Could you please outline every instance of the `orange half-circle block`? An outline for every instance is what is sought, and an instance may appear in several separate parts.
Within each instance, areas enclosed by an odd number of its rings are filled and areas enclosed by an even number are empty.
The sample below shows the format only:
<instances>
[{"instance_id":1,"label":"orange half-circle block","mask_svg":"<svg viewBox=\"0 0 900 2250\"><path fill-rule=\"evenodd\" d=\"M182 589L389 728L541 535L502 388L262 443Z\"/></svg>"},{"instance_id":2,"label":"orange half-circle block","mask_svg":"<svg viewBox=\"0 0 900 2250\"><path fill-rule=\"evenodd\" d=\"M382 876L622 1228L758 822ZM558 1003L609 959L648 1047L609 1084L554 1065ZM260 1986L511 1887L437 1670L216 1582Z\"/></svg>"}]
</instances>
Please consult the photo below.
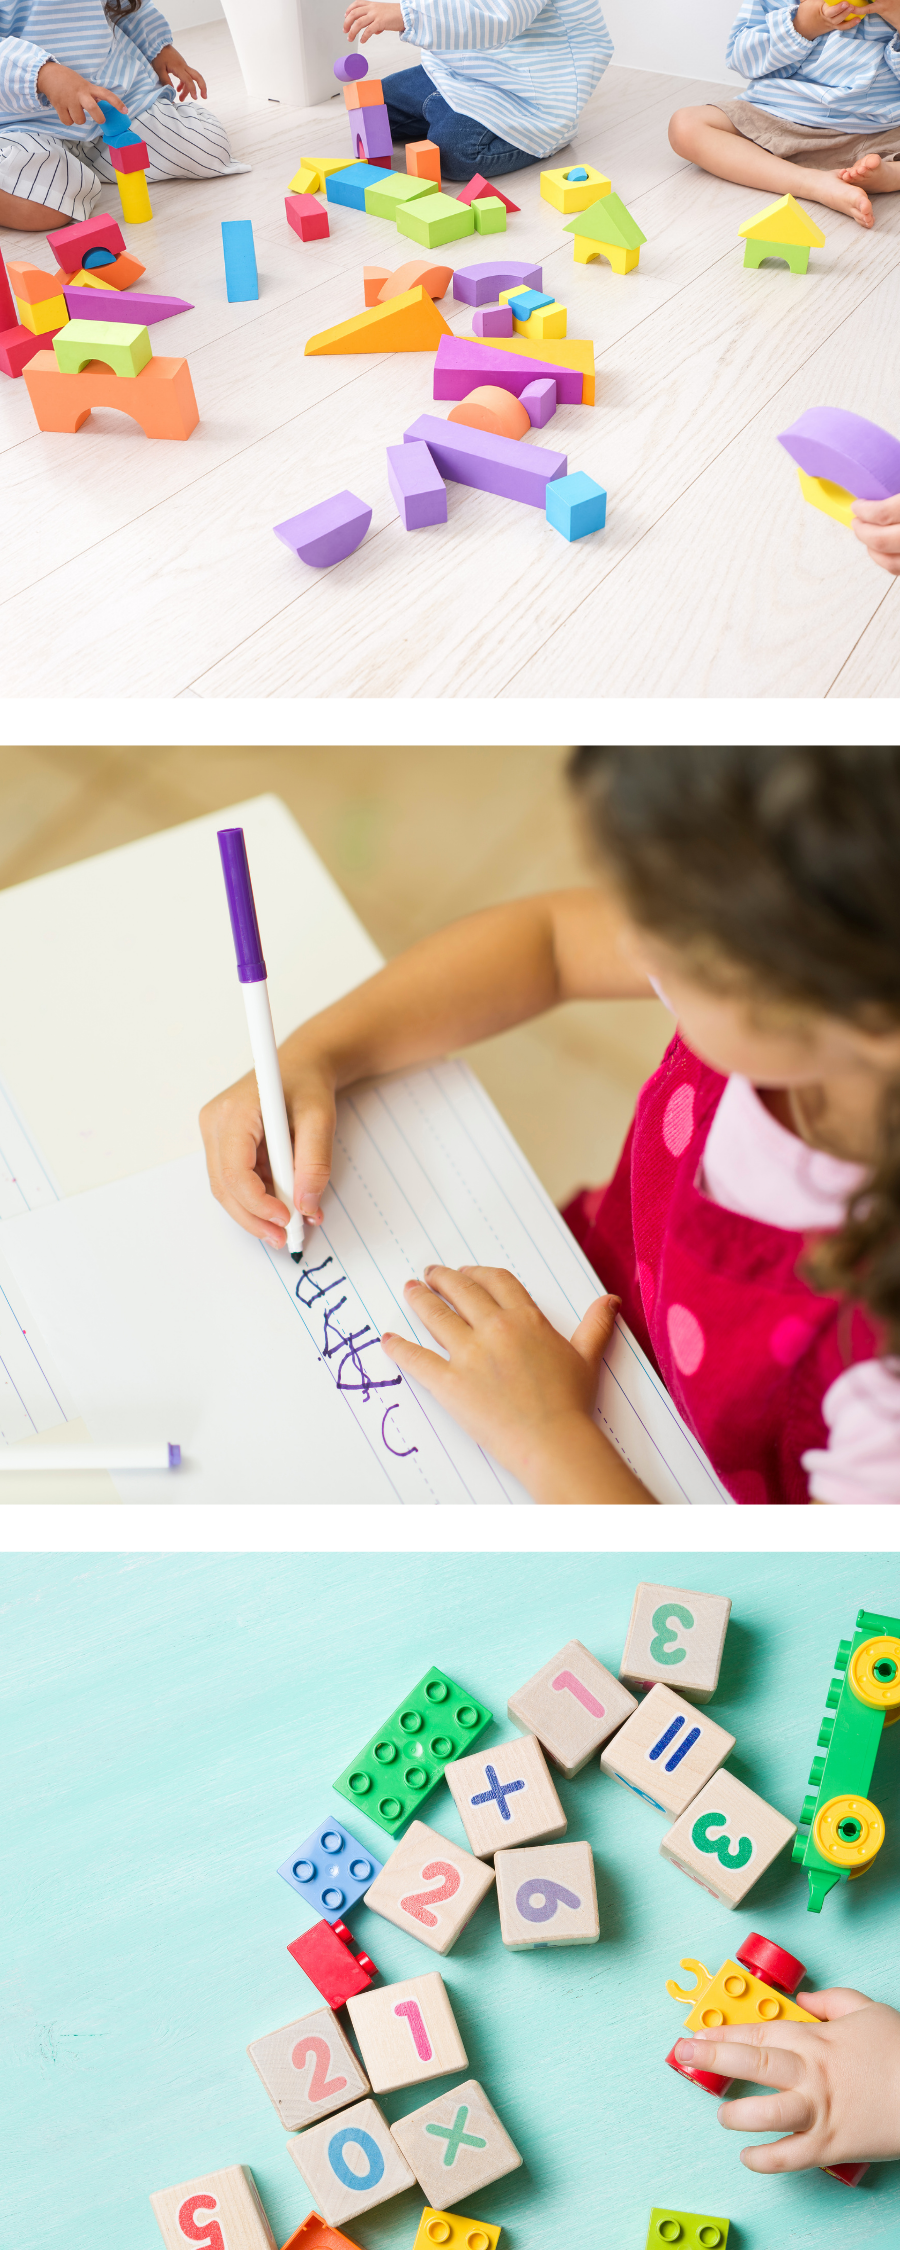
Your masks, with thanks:
<instances>
[{"instance_id":1,"label":"orange half-circle block","mask_svg":"<svg viewBox=\"0 0 900 2250\"><path fill-rule=\"evenodd\" d=\"M188 439L199 419L188 363L184 358L153 357L136 377L121 377L94 363L77 375L61 370L52 351L38 353L24 371L24 378L39 427L44 431L75 433L89 417L93 408L115 408L135 419L150 438Z\"/></svg>"},{"instance_id":2,"label":"orange half-circle block","mask_svg":"<svg viewBox=\"0 0 900 2250\"><path fill-rule=\"evenodd\" d=\"M521 439L532 426L527 410L513 394L497 386L479 386L452 408L448 415L447 420L492 432L509 439Z\"/></svg>"},{"instance_id":3,"label":"orange half-circle block","mask_svg":"<svg viewBox=\"0 0 900 2250\"><path fill-rule=\"evenodd\" d=\"M386 275L378 296L378 302L384 303L399 295L420 287L434 300L443 298L453 278L453 269L447 266L420 260L410 260Z\"/></svg>"},{"instance_id":4,"label":"orange half-circle block","mask_svg":"<svg viewBox=\"0 0 900 2250\"><path fill-rule=\"evenodd\" d=\"M133 285L146 271L146 267L129 252L123 252L110 264L98 269L81 269L71 275L61 267L52 278L61 286L67 286L73 282L82 285L123 290Z\"/></svg>"}]
</instances>

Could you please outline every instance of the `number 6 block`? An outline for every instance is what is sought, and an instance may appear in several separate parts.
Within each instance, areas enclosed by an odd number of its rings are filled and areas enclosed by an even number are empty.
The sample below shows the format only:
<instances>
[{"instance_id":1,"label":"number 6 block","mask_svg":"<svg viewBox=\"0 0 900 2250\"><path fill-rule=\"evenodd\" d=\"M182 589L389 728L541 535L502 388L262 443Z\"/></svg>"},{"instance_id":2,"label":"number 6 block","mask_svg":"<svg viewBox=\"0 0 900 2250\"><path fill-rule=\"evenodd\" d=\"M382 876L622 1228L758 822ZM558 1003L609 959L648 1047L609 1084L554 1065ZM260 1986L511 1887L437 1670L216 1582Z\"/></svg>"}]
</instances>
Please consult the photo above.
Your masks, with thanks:
<instances>
[{"instance_id":1,"label":"number 6 block","mask_svg":"<svg viewBox=\"0 0 900 2250\"><path fill-rule=\"evenodd\" d=\"M276 2250L274 2238L260 2200L253 2177L248 2167L233 2166L151 2195L150 2202L167 2250L184 2250L187 2244L195 2250Z\"/></svg>"},{"instance_id":2,"label":"number 6 block","mask_svg":"<svg viewBox=\"0 0 900 2250\"><path fill-rule=\"evenodd\" d=\"M641 1582L636 1591L619 1677L630 1689L643 1690L660 1681L691 1701L701 1703L708 1701L716 1690L732 1600L727 1597Z\"/></svg>"},{"instance_id":3,"label":"number 6 block","mask_svg":"<svg viewBox=\"0 0 900 2250\"><path fill-rule=\"evenodd\" d=\"M590 1845L584 1841L500 1852L495 1861L501 1934L504 1945L511 1949L593 1944L599 1941L599 1920L593 1857Z\"/></svg>"},{"instance_id":4,"label":"number 6 block","mask_svg":"<svg viewBox=\"0 0 900 2250\"><path fill-rule=\"evenodd\" d=\"M385 2092L466 2067L467 2058L441 1974L432 1972L353 1998L347 2004L353 2027L374 2092Z\"/></svg>"},{"instance_id":5,"label":"number 6 block","mask_svg":"<svg viewBox=\"0 0 900 2250\"><path fill-rule=\"evenodd\" d=\"M337 2226L415 2185L414 2176L393 2139L382 2112L374 2101L366 2100L345 2111L341 2117L311 2127L286 2145L314 2198L316 2206L330 2226Z\"/></svg>"},{"instance_id":6,"label":"number 6 block","mask_svg":"<svg viewBox=\"0 0 900 2250\"><path fill-rule=\"evenodd\" d=\"M365 1904L437 1953L447 1954L494 1881L493 1869L421 1821L415 1820L365 1895Z\"/></svg>"},{"instance_id":7,"label":"number 6 block","mask_svg":"<svg viewBox=\"0 0 900 2250\"><path fill-rule=\"evenodd\" d=\"M706 1785L660 1842L660 1853L728 1907L736 1907L794 1835L797 1827L723 1768Z\"/></svg>"},{"instance_id":8,"label":"number 6 block","mask_svg":"<svg viewBox=\"0 0 900 2250\"><path fill-rule=\"evenodd\" d=\"M249 2044L247 2052L286 2130L298 2130L369 2093L369 2082L330 2008L322 2008Z\"/></svg>"}]
</instances>

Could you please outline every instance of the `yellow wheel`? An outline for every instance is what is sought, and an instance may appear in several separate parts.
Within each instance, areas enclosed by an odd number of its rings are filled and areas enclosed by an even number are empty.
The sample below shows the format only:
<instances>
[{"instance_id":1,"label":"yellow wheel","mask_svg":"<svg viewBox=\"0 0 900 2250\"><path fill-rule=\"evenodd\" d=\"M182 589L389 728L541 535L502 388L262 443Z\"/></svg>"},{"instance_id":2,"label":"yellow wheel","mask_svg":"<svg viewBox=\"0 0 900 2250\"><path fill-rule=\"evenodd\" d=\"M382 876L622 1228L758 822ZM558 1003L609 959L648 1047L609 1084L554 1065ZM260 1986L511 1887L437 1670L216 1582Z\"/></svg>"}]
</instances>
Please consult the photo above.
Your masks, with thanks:
<instances>
[{"instance_id":1,"label":"yellow wheel","mask_svg":"<svg viewBox=\"0 0 900 2250\"><path fill-rule=\"evenodd\" d=\"M820 1809L813 1826L813 1841L821 1856L833 1865L850 1873L860 1873L873 1860L884 1840L885 1826L883 1818L877 1807L865 1798L846 1795L830 1800Z\"/></svg>"},{"instance_id":2,"label":"yellow wheel","mask_svg":"<svg viewBox=\"0 0 900 2250\"><path fill-rule=\"evenodd\" d=\"M900 1638L885 1635L874 1638L860 1645L850 1660L849 1675L851 1687L858 1700L868 1707L900 1716Z\"/></svg>"}]
</instances>

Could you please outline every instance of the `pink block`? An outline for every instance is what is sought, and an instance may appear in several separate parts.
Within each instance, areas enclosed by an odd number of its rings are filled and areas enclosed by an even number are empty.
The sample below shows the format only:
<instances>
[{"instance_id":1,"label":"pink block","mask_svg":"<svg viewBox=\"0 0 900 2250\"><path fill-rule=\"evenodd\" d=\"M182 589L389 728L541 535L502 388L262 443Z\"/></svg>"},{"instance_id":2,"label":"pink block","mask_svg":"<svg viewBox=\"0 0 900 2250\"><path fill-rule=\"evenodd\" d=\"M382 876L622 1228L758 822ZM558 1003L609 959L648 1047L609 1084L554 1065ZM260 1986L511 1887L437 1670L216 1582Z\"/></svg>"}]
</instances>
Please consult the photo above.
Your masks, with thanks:
<instances>
[{"instance_id":1,"label":"pink block","mask_svg":"<svg viewBox=\"0 0 900 2250\"><path fill-rule=\"evenodd\" d=\"M542 267L520 262L487 261L470 265L456 269L453 294L455 299L478 306L497 301L500 291L518 286L540 290L542 286Z\"/></svg>"},{"instance_id":2,"label":"pink block","mask_svg":"<svg viewBox=\"0 0 900 2250\"><path fill-rule=\"evenodd\" d=\"M386 104L377 104L348 112L351 128L351 137L356 160L378 162L385 158L391 159L393 148Z\"/></svg>"},{"instance_id":3,"label":"pink block","mask_svg":"<svg viewBox=\"0 0 900 2250\"><path fill-rule=\"evenodd\" d=\"M303 241L328 237L330 232L327 212L314 196L294 194L285 197L285 208L288 224Z\"/></svg>"},{"instance_id":4,"label":"pink block","mask_svg":"<svg viewBox=\"0 0 900 2250\"><path fill-rule=\"evenodd\" d=\"M547 484L567 474L567 456L548 449L423 414L404 434L404 444L425 443L442 478L473 486L545 510Z\"/></svg>"},{"instance_id":5,"label":"pink block","mask_svg":"<svg viewBox=\"0 0 900 2250\"><path fill-rule=\"evenodd\" d=\"M546 379L550 373L556 384L558 404L583 404L583 377L580 370L557 367L516 354L493 349L489 343L481 343L475 338L443 336L439 342L434 365L433 394L435 399L461 399L476 387L492 384L509 390L519 397L527 385Z\"/></svg>"},{"instance_id":6,"label":"pink block","mask_svg":"<svg viewBox=\"0 0 900 2250\"><path fill-rule=\"evenodd\" d=\"M495 197L503 203L508 213L518 213L521 208L504 195L496 183L485 180L482 175L476 173L466 187L460 191L457 200L467 205L482 197Z\"/></svg>"},{"instance_id":7,"label":"pink block","mask_svg":"<svg viewBox=\"0 0 900 2250\"><path fill-rule=\"evenodd\" d=\"M371 522L373 509L349 491L345 490L275 526L275 535L310 567L326 567L348 557L363 540Z\"/></svg>"},{"instance_id":8,"label":"pink block","mask_svg":"<svg viewBox=\"0 0 900 2250\"><path fill-rule=\"evenodd\" d=\"M514 329L513 313L508 305L494 305L474 310L472 324L473 334L479 337L495 335L500 336L512 336Z\"/></svg>"},{"instance_id":9,"label":"pink block","mask_svg":"<svg viewBox=\"0 0 900 2250\"><path fill-rule=\"evenodd\" d=\"M115 256L125 251L126 245L120 226L112 217L100 215L96 218L75 224L47 235L47 245L64 274L73 274L81 269L84 256L93 248L106 248Z\"/></svg>"},{"instance_id":10,"label":"pink block","mask_svg":"<svg viewBox=\"0 0 900 2250\"><path fill-rule=\"evenodd\" d=\"M0 254L0 334L18 326L17 311L2 256Z\"/></svg>"},{"instance_id":11,"label":"pink block","mask_svg":"<svg viewBox=\"0 0 900 2250\"><path fill-rule=\"evenodd\" d=\"M15 324L0 332L0 369L11 378L18 377L37 352L49 349L58 330L36 335L23 325Z\"/></svg>"},{"instance_id":12,"label":"pink block","mask_svg":"<svg viewBox=\"0 0 900 2250\"><path fill-rule=\"evenodd\" d=\"M193 308L191 302L173 297L165 297L133 292L99 291L83 285L64 284L63 293L70 319L85 319L149 325Z\"/></svg>"},{"instance_id":13,"label":"pink block","mask_svg":"<svg viewBox=\"0 0 900 2250\"><path fill-rule=\"evenodd\" d=\"M557 406L557 382L551 378L543 378L528 384L519 394L520 402L526 409L533 427L543 427L555 414Z\"/></svg>"},{"instance_id":14,"label":"pink block","mask_svg":"<svg viewBox=\"0 0 900 2250\"><path fill-rule=\"evenodd\" d=\"M387 448L388 482L404 528L409 531L447 521L447 500L445 484L425 443L410 442Z\"/></svg>"}]
</instances>

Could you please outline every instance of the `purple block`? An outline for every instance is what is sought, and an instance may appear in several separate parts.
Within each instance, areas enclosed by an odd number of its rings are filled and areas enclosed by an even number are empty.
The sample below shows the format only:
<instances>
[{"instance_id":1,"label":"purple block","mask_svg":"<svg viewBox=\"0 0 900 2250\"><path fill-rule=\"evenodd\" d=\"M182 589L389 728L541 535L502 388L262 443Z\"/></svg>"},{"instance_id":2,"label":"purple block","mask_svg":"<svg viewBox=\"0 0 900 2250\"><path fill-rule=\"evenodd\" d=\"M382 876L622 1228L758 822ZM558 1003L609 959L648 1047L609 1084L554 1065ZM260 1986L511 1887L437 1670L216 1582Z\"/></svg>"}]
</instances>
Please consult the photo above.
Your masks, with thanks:
<instances>
[{"instance_id":1,"label":"purple block","mask_svg":"<svg viewBox=\"0 0 900 2250\"><path fill-rule=\"evenodd\" d=\"M334 65L334 75L344 84L364 78L368 73L368 61L359 51L354 51L337 59Z\"/></svg>"},{"instance_id":2,"label":"purple block","mask_svg":"<svg viewBox=\"0 0 900 2250\"><path fill-rule=\"evenodd\" d=\"M496 301L501 291L516 286L542 288L542 272L540 267L517 262L488 261L459 268L455 272L453 294L455 299L477 306Z\"/></svg>"},{"instance_id":3,"label":"purple block","mask_svg":"<svg viewBox=\"0 0 900 2250\"><path fill-rule=\"evenodd\" d=\"M527 386L548 376L548 364L514 353L495 349L488 343L453 335L440 337L434 365L433 394L435 399L462 399L474 388L490 384L506 389L519 397ZM552 367L552 376L556 383L558 404L583 404L583 376L581 370Z\"/></svg>"},{"instance_id":4,"label":"purple block","mask_svg":"<svg viewBox=\"0 0 900 2250\"><path fill-rule=\"evenodd\" d=\"M513 315L509 306L496 304L473 312L472 327L473 334L479 337L495 335L509 337L514 333Z\"/></svg>"},{"instance_id":5,"label":"purple block","mask_svg":"<svg viewBox=\"0 0 900 2250\"><path fill-rule=\"evenodd\" d=\"M364 539L372 518L372 509L351 492L345 490L273 527L277 537L311 567L326 567L348 557Z\"/></svg>"},{"instance_id":6,"label":"purple block","mask_svg":"<svg viewBox=\"0 0 900 2250\"><path fill-rule=\"evenodd\" d=\"M63 293L70 319L83 319L142 324L146 326L193 308L190 302L177 298L111 290L101 291L84 285L64 286Z\"/></svg>"},{"instance_id":7,"label":"purple block","mask_svg":"<svg viewBox=\"0 0 900 2250\"><path fill-rule=\"evenodd\" d=\"M371 161L392 156L393 148L386 104L376 104L349 112L354 155L360 161Z\"/></svg>"},{"instance_id":8,"label":"purple block","mask_svg":"<svg viewBox=\"0 0 900 2250\"><path fill-rule=\"evenodd\" d=\"M567 474L567 458L564 454L423 414L404 434L405 445L425 443L441 476L545 510L548 483Z\"/></svg>"},{"instance_id":9,"label":"purple block","mask_svg":"<svg viewBox=\"0 0 900 2250\"><path fill-rule=\"evenodd\" d=\"M408 531L447 521L447 500L445 484L436 467L428 446L423 442L411 442L387 448L388 482L402 522Z\"/></svg>"},{"instance_id":10,"label":"purple block","mask_svg":"<svg viewBox=\"0 0 900 2250\"><path fill-rule=\"evenodd\" d=\"M533 427L543 427L555 414L557 406L557 385L554 379L542 378L526 385L519 395L521 404L526 408Z\"/></svg>"},{"instance_id":11,"label":"purple block","mask_svg":"<svg viewBox=\"0 0 900 2250\"><path fill-rule=\"evenodd\" d=\"M811 476L826 479L849 491L854 497L872 501L892 497L900 492L900 441L874 423L846 410L823 407L806 411L789 429L779 435L779 440L801 469Z\"/></svg>"}]
</instances>

